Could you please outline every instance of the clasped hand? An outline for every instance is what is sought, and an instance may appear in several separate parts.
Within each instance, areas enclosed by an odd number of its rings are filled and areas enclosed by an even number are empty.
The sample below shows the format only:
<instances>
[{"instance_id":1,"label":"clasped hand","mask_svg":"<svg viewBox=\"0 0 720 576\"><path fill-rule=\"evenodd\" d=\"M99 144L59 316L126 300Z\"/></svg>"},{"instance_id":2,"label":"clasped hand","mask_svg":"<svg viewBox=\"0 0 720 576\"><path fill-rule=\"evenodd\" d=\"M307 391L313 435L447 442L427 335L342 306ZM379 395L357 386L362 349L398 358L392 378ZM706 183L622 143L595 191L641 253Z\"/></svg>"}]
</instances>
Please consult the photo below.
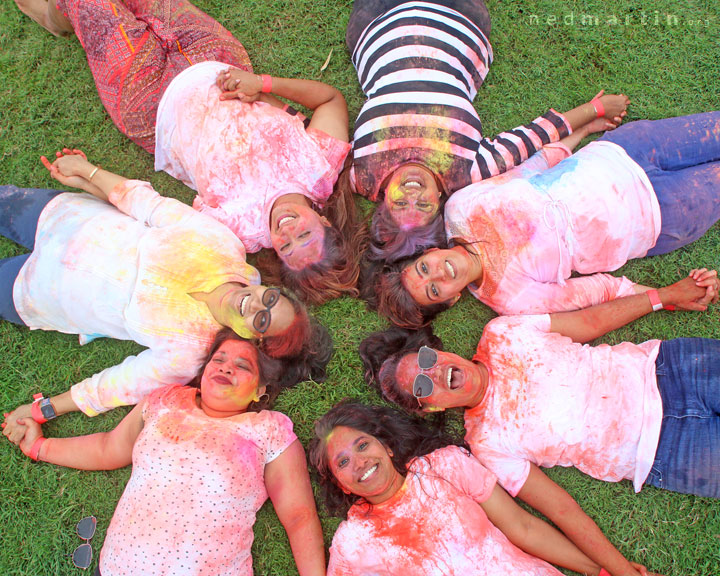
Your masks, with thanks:
<instances>
[{"instance_id":1,"label":"clasped hand","mask_svg":"<svg viewBox=\"0 0 720 576\"><path fill-rule=\"evenodd\" d=\"M262 91L262 79L255 74L234 68L229 68L218 75L216 83L221 90L220 100L238 99L243 102L248 103L255 102L260 98Z\"/></svg>"},{"instance_id":2,"label":"clasped hand","mask_svg":"<svg viewBox=\"0 0 720 576\"><path fill-rule=\"evenodd\" d=\"M45 156L41 156L41 161L45 167L49 170L51 177L68 187L77 188L96 195L99 190L89 179L91 175L96 167L88 161L86 155L79 149L62 148L64 150L56 152L56 159L51 163Z\"/></svg>"},{"instance_id":3,"label":"clasped hand","mask_svg":"<svg viewBox=\"0 0 720 576\"><path fill-rule=\"evenodd\" d=\"M662 299L664 306L673 305L680 309L698 311L705 311L710 304L718 302L720 291L720 283L716 270L709 270L705 268L691 270L688 277L662 289Z\"/></svg>"}]
</instances>

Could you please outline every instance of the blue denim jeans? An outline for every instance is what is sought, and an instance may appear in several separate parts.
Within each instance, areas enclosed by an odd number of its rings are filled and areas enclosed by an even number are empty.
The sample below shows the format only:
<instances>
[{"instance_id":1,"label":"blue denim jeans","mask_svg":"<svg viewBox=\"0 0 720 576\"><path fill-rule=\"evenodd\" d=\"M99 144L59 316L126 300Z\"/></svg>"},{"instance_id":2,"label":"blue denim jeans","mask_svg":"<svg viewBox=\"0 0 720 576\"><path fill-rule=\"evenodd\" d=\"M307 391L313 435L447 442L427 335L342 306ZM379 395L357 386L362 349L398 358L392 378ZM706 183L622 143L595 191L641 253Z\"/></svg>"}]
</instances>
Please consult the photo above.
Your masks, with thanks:
<instances>
[{"instance_id":1,"label":"blue denim jeans","mask_svg":"<svg viewBox=\"0 0 720 576\"><path fill-rule=\"evenodd\" d=\"M33 250L39 217L46 205L61 192L56 190L36 189L22 189L15 186L0 186L0 235L5 237L28 249ZM20 270L28 258L30 254L23 255L0 260L0 318L19 324L24 325L15 308L12 295L14 283Z\"/></svg>"},{"instance_id":2,"label":"blue denim jeans","mask_svg":"<svg viewBox=\"0 0 720 576\"><path fill-rule=\"evenodd\" d=\"M659 442L654 462L646 484L678 492L720 498L720 340L700 338L683 338L662 342L656 363L657 381L663 404L663 418Z\"/></svg>"},{"instance_id":3,"label":"blue denim jeans","mask_svg":"<svg viewBox=\"0 0 720 576\"><path fill-rule=\"evenodd\" d=\"M351 55L364 29L374 20L398 5L408 2L410 0L355 0L346 32L346 43ZM490 17L483 0L427 0L433 3L454 9L464 15L476 25L489 40L490 32Z\"/></svg>"},{"instance_id":4,"label":"blue denim jeans","mask_svg":"<svg viewBox=\"0 0 720 576\"><path fill-rule=\"evenodd\" d=\"M643 168L652 184L660 206L662 223L660 235L655 246L649 251L648 255L665 254L699 239L720 217L720 111L700 114L652 121L631 122L603 135L601 139L615 143L625 149L629 156Z\"/></svg>"}]
</instances>

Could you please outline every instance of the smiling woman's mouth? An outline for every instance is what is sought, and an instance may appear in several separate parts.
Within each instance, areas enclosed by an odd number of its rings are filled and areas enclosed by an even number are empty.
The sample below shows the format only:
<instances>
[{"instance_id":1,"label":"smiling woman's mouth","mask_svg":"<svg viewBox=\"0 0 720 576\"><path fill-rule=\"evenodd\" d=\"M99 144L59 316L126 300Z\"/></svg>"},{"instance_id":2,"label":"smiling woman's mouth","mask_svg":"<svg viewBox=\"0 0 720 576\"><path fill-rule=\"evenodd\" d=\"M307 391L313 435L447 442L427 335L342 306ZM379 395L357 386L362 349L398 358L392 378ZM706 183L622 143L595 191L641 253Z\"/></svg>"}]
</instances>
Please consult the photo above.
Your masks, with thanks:
<instances>
[{"instance_id":1,"label":"smiling woman's mouth","mask_svg":"<svg viewBox=\"0 0 720 576\"><path fill-rule=\"evenodd\" d=\"M370 468L360 477L359 481L362 482L366 480L377 470L378 466L377 464Z\"/></svg>"}]
</instances>

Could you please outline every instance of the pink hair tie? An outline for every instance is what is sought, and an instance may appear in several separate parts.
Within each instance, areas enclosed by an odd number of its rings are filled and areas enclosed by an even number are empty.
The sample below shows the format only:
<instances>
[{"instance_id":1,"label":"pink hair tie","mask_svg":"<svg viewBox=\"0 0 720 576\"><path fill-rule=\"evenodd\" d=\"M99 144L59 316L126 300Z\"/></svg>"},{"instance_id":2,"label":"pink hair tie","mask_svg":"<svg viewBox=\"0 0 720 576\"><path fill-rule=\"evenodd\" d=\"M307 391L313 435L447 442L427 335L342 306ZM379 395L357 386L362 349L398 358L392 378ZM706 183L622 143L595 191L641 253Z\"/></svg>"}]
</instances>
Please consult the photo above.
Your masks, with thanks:
<instances>
[{"instance_id":1,"label":"pink hair tie","mask_svg":"<svg viewBox=\"0 0 720 576\"><path fill-rule=\"evenodd\" d=\"M41 436L36 439L28 453L28 457L34 461L38 461L39 453L43 443L47 440Z\"/></svg>"},{"instance_id":2,"label":"pink hair tie","mask_svg":"<svg viewBox=\"0 0 720 576\"><path fill-rule=\"evenodd\" d=\"M611 575L606 569L602 568L601 568L599 573L598 576L611 576Z\"/></svg>"},{"instance_id":3,"label":"pink hair tie","mask_svg":"<svg viewBox=\"0 0 720 576\"><path fill-rule=\"evenodd\" d=\"M261 74L262 85L261 92L264 93L268 93L272 92L272 77L269 75L263 74L262 76Z\"/></svg>"},{"instance_id":4,"label":"pink hair tie","mask_svg":"<svg viewBox=\"0 0 720 576\"><path fill-rule=\"evenodd\" d=\"M594 108L596 112L596 117L599 118L604 116L605 114L605 110L603 105L599 98L595 98L590 101L591 104Z\"/></svg>"}]
</instances>

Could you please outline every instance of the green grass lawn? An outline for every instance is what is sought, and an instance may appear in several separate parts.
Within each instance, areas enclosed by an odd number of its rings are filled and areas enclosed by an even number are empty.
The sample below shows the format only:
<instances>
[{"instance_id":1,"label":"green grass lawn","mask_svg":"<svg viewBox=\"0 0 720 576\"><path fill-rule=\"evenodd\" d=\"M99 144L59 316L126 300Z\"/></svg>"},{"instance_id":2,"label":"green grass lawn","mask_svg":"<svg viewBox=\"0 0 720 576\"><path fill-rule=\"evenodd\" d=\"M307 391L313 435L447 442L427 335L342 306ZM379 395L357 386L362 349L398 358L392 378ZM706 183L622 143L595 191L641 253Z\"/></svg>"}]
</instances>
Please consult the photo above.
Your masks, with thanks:
<instances>
[{"instance_id":1,"label":"green grass lawn","mask_svg":"<svg viewBox=\"0 0 720 576\"><path fill-rule=\"evenodd\" d=\"M720 5L714 0L691 0L682 4L665 0L583 0L574 4L551 0L492 0L488 2L493 21L492 41L496 60L475 102L488 136L526 122L552 106L561 112L590 98L600 89L628 94L633 99L628 119L658 118L717 109L720 101ZM100 103L81 48L75 38L56 39L22 15L11 0L0 3L0 183L31 187L57 187L38 160L64 146L84 148L90 160L125 176L149 180L161 193L190 202L195 193L164 174L154 173L152 157L117 132ZM76 574L67 554L80 543L73 526L84 515L95 514L100 529L93 541L96 557L117 501L129 476L129 469L112 472L81 472L31 462L4 439L0 444L0 535L0 574L7 575ZM720 502L647 488L636 496L629 482L613 484L594 481L574 470L557 469L549 474L575 497L625 556L670 576L720 574ZM226 26L244 43L258 72L323 80L341 88L348 101L352 120L364 101L343 40L352 0L200 0L197 4ZM5 412L30 399L33 393L60 394L74 383L141 350L135 343L100 340L81 348L75 335L35 332L4 322L0 323L0 406ZM359 301L343 298L314 310L335 337L335 352L325 384L305 383L281 396L277 408L292 417L301 440L308 442L313 420L346 395L380 402L365 386L356 347L366 334L387 325ZM643 284L664 285L680 278L692 267L719 265L720 226L716 225L701 241L670 255L632 263L618 271ZM609 343L684 336L720 337L719 311L717 305L707 314L659 312L602 339ZM449 350L470 356L492 312L467 295L434 323ZM296 574L284 532L269 504L259 514L253 552L256 574ZM93 419L75 413L43 427L49 436L68 436L112 429L127 411L120 409ZM0 258L23 253L21 248L0 238ZM328 545L339 520L322 515ZM320 70L332 50L328 68Z\"/></svg>"}]
</instances>

